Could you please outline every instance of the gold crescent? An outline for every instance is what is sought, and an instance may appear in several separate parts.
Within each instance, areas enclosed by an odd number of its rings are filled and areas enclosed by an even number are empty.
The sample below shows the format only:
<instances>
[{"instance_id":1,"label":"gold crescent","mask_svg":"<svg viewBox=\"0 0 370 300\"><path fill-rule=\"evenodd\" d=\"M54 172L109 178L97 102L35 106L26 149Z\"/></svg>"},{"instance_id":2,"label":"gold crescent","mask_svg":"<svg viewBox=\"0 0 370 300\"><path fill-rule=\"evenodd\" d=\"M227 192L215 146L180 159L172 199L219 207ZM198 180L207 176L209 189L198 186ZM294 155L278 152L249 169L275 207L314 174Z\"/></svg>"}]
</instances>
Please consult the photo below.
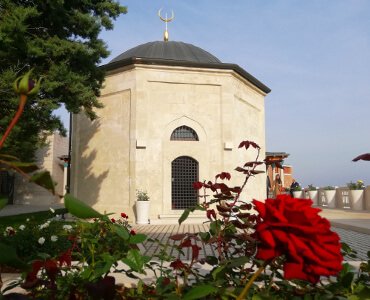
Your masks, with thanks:
<instances>
[{"instance_id":1,"label":"gold crescent","mask_svg":"<svg viewBox=\"0 0 370 300\"><path fill-rule=\"evenodd\" d=\"M159 8L158 15L162 21L166 22L167 23L173 20L175 16L174 15L173 9L172 11L171 18L164 18L161 16L161 12L162 8L160 10Z\"/></svg>"}]
</instances>

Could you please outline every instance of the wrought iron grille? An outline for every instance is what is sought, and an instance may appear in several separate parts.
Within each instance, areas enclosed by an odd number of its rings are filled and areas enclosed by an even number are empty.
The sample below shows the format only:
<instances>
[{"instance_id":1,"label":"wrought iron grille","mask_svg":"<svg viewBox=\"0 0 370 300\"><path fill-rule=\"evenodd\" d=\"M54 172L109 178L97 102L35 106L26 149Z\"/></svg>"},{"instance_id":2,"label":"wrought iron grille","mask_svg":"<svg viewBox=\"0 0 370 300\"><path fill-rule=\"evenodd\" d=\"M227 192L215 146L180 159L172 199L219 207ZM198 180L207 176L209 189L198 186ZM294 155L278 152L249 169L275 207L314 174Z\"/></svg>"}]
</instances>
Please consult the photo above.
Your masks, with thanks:
<instances>
[{"instance_id":1,"label":"wrought iron grille","mask_svg":"<svg viewBox=\"0 0 370 300\"><path fill-rule=\"evenodd\" d=\"M197 134L193 129L189 127L184 125L177 128L172 132L170 140L189 141L199 141L198 135Z\"/></svg>"},{"instance_id":2,"label":"wrought iron grille","mask_svg":"<svg viewBox=\"0 0 370 300\"><path fill-rule=\"evenodd\" d=\"M6 196L8 199L8 204L13 204L14 192L14 179L15 179L14 175L10 175L7 171L0 171L0 194Z\"/></svg>"},{"instance_id":3,"label":"wrought iron grille","mask_svg":"<svg viewBox=\"0 0 370 300\"><path fill-rule=\"evenodd\" d=\"M198 197L198 193L193 187L193 183L198 180L198 162L190 157L185 156L181 156L172 161L172 209L185 209L193 206L197 204Z\"/></svg>"}]
</instances>

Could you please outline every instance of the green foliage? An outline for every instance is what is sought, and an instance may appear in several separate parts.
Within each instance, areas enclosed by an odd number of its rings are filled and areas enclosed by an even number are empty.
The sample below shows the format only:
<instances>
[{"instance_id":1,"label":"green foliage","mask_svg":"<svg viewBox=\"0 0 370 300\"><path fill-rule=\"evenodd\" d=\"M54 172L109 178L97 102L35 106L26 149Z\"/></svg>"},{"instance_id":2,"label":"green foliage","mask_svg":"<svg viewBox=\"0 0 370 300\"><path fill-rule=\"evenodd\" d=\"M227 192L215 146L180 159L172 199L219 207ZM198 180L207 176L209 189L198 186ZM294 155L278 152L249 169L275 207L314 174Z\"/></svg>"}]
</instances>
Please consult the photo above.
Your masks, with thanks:
<instances>
[{"instance_id":1,"label":"green foliage","mask_svg":"<svg viewBox=\"0 0 370 300\"><path fill-rule=\"evenodd\" d=\"M353 182L348 183L347 185L350 190L364 190L365 186L363 181L361 180L357 180L355 183Z\"/></svg>"},{"instance_id":2,"label":"green foliage","mask_svg":"<svg viewBox=\"0 0 370 300\"><path fill-rule=\"evenodd\" d=\"M44 77L41 91L38 96L28 100L20 122L12 132L3 149L4 153L15 153L23 161L32 161L35 150L45 142L43 135L58 130L65 132L59 119L51 114L63 103L69 111L76 113L82 109L92 118L96 117L92 109L101 106L97 99L104 77L104 72L98 66L102 59L107 57L109 53L105 44L99 37L100 30L105 29L109 30L113 28L113 21L121 14L126 12L126 8L121 6L117 0L81 1L51 1L37 0L33 1L13 0L2 0L0 10L0 98L1 102L0 111L0 133L3 133L18 107L18 99L14 94L11 87L16 78L30 68L34 68L34 73L37 78Z\"/></svg>"},{"instance_id":3,"label":"green foliage","mask_svg":"<svg viewBox=\"0 0 370 300\"><path fill-rule=\"evenodd\" d=\"M104 216L83 202L77 199L71 195L70 194L66 194L64 198L64 201L66 209L73 215L79 218L85 219L94 218L100 218Z\"/></svg>"},{"instance_id":4,"label":"green foliage","mask_svg":"<svg viewBox=\"0 0 370 300\"><path fill-rule=\"evenodd\" d=\"M150 198L149 197L146 191L137 190L136 194L137 196L137 201L149 201Z\"/></svg>"}]
</instances>

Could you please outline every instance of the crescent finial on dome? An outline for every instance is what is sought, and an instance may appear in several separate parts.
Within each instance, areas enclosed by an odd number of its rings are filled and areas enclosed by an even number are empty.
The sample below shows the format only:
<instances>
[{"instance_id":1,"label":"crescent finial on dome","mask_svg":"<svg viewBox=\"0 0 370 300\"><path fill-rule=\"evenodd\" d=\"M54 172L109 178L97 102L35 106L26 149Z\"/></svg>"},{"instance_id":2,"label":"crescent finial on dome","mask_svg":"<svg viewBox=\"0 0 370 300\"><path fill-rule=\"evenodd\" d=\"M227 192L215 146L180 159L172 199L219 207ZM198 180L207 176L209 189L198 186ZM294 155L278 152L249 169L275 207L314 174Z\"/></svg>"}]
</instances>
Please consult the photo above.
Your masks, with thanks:
<instances>
[{"instance_id":1,"label":"crescent finial on dome","mask_svg":"<svg viewBox=\"0 0 370 300\"><path fill-rule=\"evenodd\" d=\"M158 14L159 18L166 24L165 27L164 37L164 41L168 41L169 39L169 34L167 28L168 30L167 25L167 23L172 21L173 20L175 16L173 10L172 11L171 17L169 18L167 18L167 12L165 17L164 19L161 15L162 7L160 10L159 8Z\"/></svg>"}]
</instances>

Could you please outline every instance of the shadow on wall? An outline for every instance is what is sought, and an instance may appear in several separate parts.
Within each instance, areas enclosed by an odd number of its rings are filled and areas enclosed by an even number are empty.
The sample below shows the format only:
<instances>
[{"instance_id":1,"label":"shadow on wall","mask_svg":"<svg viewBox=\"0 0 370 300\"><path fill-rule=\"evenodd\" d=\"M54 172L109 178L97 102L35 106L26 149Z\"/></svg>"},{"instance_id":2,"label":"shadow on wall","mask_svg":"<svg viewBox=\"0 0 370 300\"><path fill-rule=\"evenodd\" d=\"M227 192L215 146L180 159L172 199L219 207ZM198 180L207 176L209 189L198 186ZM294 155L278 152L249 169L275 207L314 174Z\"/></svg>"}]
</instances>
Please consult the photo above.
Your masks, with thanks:
<instances>
[{"instance_id":1,"label":"shadow on wall","mask_svg":"<svg viewBox=\"0 0 370 300\"><path fill-rule=\"evenodd\" d=\"M96 140L96 135L98 134L104 137L101 131L99 120L90 121L87 117L79 115L79 126L80 130L78 130L77 135L74 139L74 144L78 138L79 146L74 148L79 152L72 154L72 167L71 171L75 173L70 175L73 181L71 193L75 196L89 205L94 206L98 201L99 195L103 182L107 178L109 171L106 167L105 170L102 165L96 165L97 157L106 156L107 154L106 148L110 146L101 142L102 147L89 151L91 143Z\"/></svg>"}]
</instances>

